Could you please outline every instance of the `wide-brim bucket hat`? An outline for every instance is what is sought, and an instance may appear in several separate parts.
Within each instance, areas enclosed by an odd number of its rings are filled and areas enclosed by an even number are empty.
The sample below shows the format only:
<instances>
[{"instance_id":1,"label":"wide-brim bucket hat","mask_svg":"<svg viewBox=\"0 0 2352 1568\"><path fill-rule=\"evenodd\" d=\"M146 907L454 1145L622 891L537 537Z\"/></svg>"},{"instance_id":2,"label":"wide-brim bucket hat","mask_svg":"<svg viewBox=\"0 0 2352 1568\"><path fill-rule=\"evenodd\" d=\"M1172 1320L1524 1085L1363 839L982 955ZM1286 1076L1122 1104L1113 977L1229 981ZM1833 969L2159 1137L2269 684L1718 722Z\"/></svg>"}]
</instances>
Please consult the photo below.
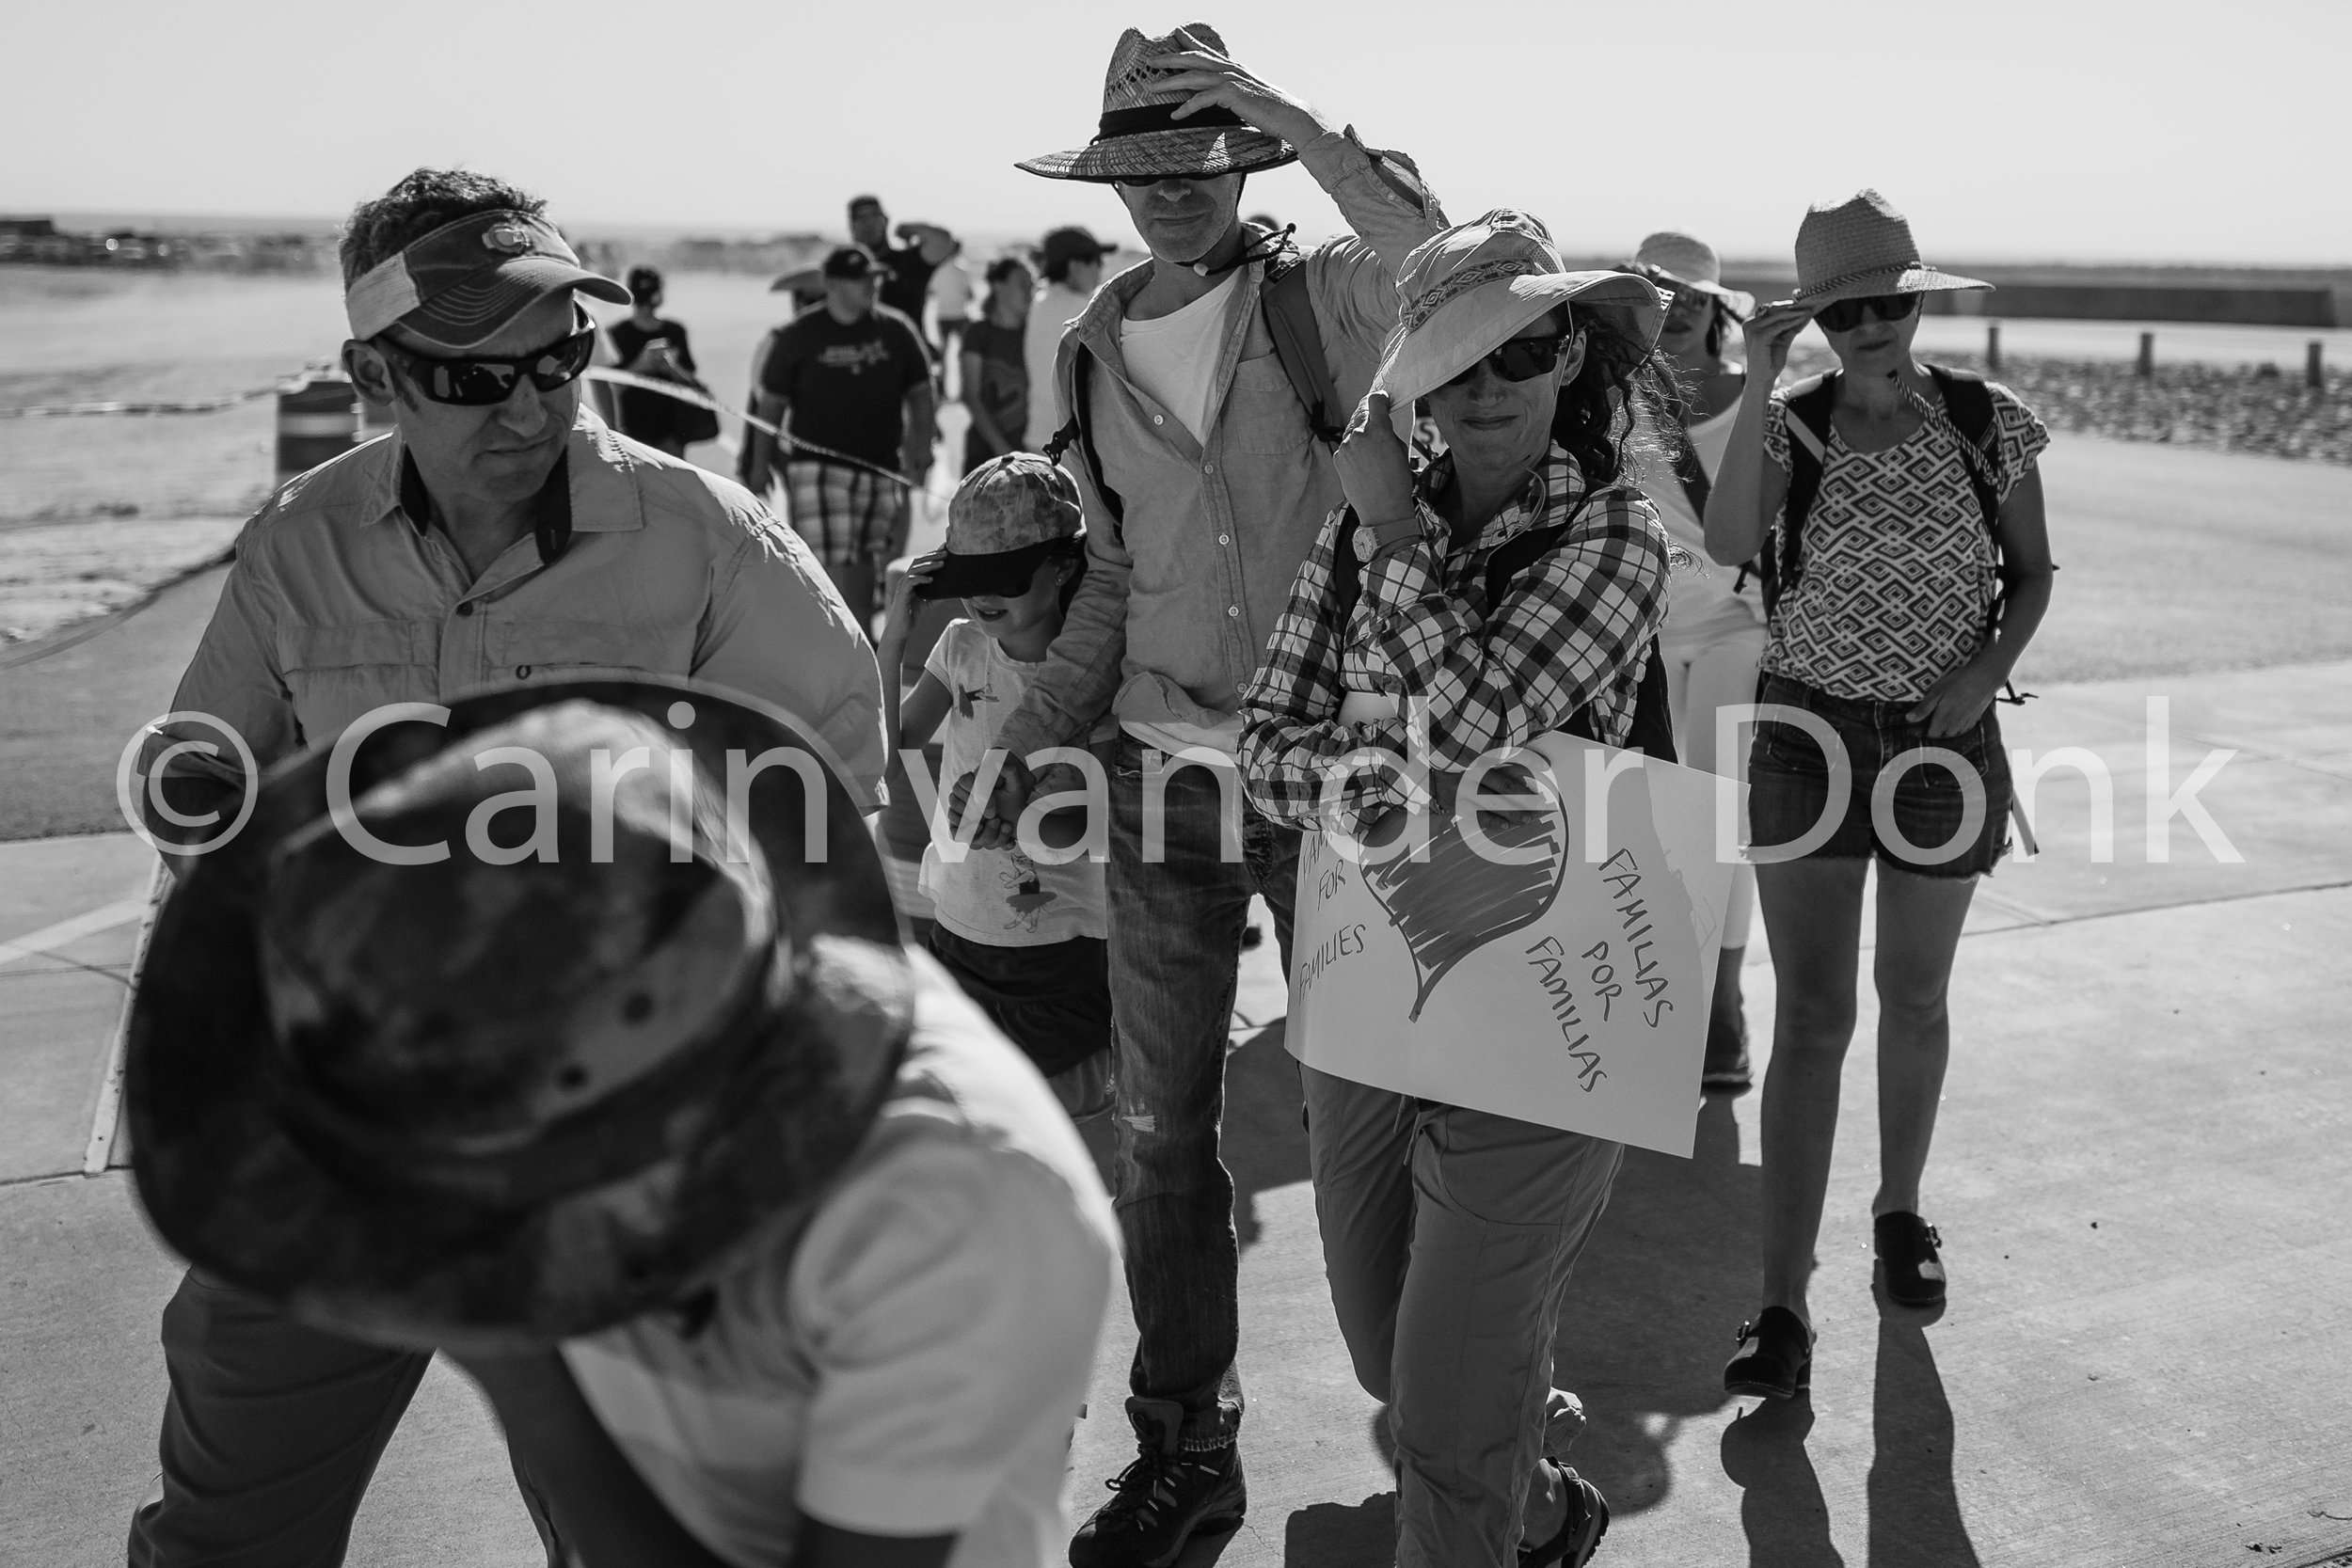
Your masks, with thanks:
<instances>
[{"instance_id":1,"label":"wide-brim bucket hat","mask_svg":"<svg viewBox=\"0 0 2352 1568\"><path fill-rule=\"evenodd\" d=\"M1794 245L1799 284L1792 299L1804 305L1820 306L1845 299L1914 293L1994 289L1993 283L1947 272L1924 262L1906 218L1874 189L1866 189L1842 203L1812 206L1803 221Z\"/></svg>"},{"instance_id":2,"label":"wide-brim bucket hat","mask_svg":"<svg viewBox=\"0 0 2352 1568\"><path fill-rule=\"evenodd\" d=\"M198 1267L326 1331L388 1343L506 1351L590 1332L667 1304L803 1219L866 1132L892 1084L912 1022L913 980L878 856L831 753L810 728L774 707L696 683L612 677L505 688L449 704L446 724L395 723L368 736L348 757L322 744L270 771L243 831L184 871L157 920L128 1023L126 1098L137 1193L160 1238ZM514 785L527 773L556 802L545 822ZM595 784L596 748L620 757Z\"/></svg>"},{"instance_id":3,"label":"wide-brim bucket hat","mask_svg":"<svg viewBox=\"0 0 2352 1568\"><path fill-rule=\"evenodd\" d=\"M1627 268L1662 284L1671 292L1692 291L1709 295L1721 303L1736 320L1744 321L1754 313L1756 299L1751 293L1727 287L1721 280L1722 270L1719 255L1707 242L1681 230L1661 230L1645 237Z\"/></svg>"},{"instance_id":4,"label":"wide-brim bucket hat","mask_svg":"<svg viewBox=\"0 0 2352 1568\"><path fill-rule=\"evenodd\" d=\"M1106 73L1098 133L1086 146L1018 162L1016 167L1047 178L1095 182L1169 177L1205 178L1269 169L1295 162L1298 154L1287 142L1253 128L1229 109L1211 104L1177 120L1171 113L1193 94L1159 86L1174 72L1149 64L1155 57L1186 51L1228 55L1222 37L1206 23L1192 23L1155 39L1131 27L1118 40Z\"/></svg>"},{"instance_id":5,"label":"wide-brim bucket hat","mask_svg":"<svg viewBox=\"0 0 2352 1568\"><path fill-rule=\"evenodd\" d=\"M1429 237L1409 254L1398 274L1399 320L1386 341L1374 387L1400 407L1452 380L1545 314L1564 304L1576 315L1602 317L1629 347L1645 355L1655 343L1665 315L1660 291L1648 279L1618 270L1568 270L1541 221L1518 210L1499 209Z\"/></svg>"}]
</instances>

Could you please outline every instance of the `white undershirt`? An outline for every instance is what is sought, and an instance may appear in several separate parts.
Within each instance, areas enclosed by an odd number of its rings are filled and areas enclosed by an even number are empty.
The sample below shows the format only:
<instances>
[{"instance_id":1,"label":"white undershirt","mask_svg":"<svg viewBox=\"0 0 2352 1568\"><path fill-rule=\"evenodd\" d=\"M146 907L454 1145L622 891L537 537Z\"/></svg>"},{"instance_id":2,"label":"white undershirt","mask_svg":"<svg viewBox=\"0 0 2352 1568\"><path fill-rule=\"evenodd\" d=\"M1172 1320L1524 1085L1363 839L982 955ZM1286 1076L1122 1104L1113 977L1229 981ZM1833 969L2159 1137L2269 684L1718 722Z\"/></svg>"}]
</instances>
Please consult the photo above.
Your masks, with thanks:
<instances>
[{"instance_id":1,"label":"white undershirt","mask_svg":"<svg viewBox=\"0 0 2352 1568\"><path fill-rule=\"evenodd\" d=\"M1211 420L1215 375L1222 343L1226 309L1235 294L1240 270L1236 269L1205 294L1169 315L1147 321L1121 320L1120 345L1128 374L1136 386L1176 415L1197 442L1204 440Z\"/></svg>"}]
</instances>

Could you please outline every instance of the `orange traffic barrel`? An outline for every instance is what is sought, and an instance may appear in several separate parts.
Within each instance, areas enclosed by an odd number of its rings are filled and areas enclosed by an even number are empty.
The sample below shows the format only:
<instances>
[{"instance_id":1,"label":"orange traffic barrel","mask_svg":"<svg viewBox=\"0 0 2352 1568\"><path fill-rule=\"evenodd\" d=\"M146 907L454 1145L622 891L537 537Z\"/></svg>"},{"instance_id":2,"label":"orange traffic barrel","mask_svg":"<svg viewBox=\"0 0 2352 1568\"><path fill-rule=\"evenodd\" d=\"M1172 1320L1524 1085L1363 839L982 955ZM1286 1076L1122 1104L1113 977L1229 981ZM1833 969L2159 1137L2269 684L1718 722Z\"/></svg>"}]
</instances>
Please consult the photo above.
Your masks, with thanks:
<instances>
[{"instance_id":1,"label":"orange traffic barrel","mask_svg":"<svg viewBox=\"0 0 2352 1568\"><path fill-rule=\"evenodd\" d=\"M359 420L353 384L337 374L312 374L278 392L277 436L277 480L280 483L349 450L355 442Z\"/></svg>"}]
</instances>

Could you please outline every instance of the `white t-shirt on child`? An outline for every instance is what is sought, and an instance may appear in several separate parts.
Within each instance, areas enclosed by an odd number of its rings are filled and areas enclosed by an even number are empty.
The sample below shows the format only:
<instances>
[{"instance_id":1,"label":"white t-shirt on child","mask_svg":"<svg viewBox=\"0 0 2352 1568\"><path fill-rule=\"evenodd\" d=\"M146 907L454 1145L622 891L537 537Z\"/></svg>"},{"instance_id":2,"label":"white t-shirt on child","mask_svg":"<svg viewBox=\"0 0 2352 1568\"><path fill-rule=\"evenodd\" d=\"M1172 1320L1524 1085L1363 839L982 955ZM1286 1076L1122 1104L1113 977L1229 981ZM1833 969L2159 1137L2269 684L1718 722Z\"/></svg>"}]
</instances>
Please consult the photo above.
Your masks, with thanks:
<instances>
[{"instance_id":1,"label":"white t-shirt on child","mask_svg":"<svg viewBox=\"0 0 2352 1568\"><path fill-rule=\"evenodd\" d=\"M803 1234L745 1259L715 1280L713 1310L694 1333L677 1312L652 1313L561 1347L589 1407L644 1481L691 1536L731 1564L753 1568L792 1561L804 1516L871 1535L957 1535L948 1568L1043 1568L1063 1559L1070 1528L1061 1505L1068 1443L1086 1391L1118 1264L1117 1222L1084 1146L1038 1073L927 956L918 952L914 1034L888 1101Z\"/></svg>"},{"instance_id":2,"label":"white t-shirt on child","mask_svg":"<svg viewBox=\"0 0 2352 1568\"><path fill-rule=\"evenodd\" d=\"M942 787L921 868L920 886L941 925L967 941L999 946L1045 945L1081 937L1102 939L1105 934L1105 867L1084 858L1060 865L1037 863L1017 846L995 849L967 848L960 862L948 862L940 847L951 837L946 817L948 791ZM1030 680L1043 666L1013 660L969 619L957 619L943 631L926 664L926 673L946 686L952 703L938 736L943 750L942 784L977 769L1003 722L1018 706Z\"/></svg>"}]
</instances>

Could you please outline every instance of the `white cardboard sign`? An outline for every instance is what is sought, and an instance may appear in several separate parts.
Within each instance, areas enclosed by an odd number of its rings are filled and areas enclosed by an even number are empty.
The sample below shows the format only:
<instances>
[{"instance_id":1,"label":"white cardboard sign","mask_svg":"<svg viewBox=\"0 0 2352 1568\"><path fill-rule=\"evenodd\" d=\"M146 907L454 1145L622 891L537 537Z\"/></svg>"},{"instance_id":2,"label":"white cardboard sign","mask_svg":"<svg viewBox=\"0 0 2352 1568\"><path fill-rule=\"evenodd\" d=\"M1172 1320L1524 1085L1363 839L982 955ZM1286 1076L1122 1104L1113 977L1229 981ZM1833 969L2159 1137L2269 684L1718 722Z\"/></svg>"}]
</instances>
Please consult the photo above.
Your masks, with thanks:
<instances>
[{"instance_id":1,"label":"white cardboard sign","mask_svg":"<svg viewBox=\"0 0 2352 1568\"><path fill-rule=\"evenodd\" d=\"M1310 831L1300 851L1286 1045L1296 1058L1320 1070L1381 1088L1688 1157L1692 1149L1709 1002L1734 865L1715 859L1715 776L1555 734L1534 740L1561 797L1556 810L1486 837L1534 862L1502 865L1473 851L1452 818L1431 823L1426 858L1400 854L1378 864L1351 862L1325 834ZM1606 832L1596 843L1586 832L1589 781L1606 776L1599 764L1621 769L1606 790Z\"/></svg>"}]
</instances>

